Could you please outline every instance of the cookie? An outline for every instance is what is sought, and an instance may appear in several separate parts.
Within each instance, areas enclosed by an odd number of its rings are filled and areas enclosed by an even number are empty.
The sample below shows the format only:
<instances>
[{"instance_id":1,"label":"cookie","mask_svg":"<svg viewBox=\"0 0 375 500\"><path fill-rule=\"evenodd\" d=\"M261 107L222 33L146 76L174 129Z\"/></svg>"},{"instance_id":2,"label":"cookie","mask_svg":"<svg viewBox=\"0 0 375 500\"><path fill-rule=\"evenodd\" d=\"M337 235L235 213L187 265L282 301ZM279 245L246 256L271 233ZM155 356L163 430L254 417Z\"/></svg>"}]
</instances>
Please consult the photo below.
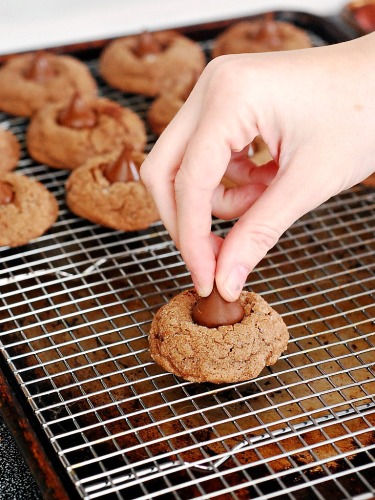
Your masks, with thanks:
<instances>
[{"instance_id":1,"label":"cookie","mask_svg":"<svg viewBox=\"0 0 375 500\"><path fill-rule=\"evenodd\" d=\"M258 166L262 165L272 160L272 157L270 153L267 145L261 137L257 136L251 144L252 148L252 153L250 156L251 160Z\"/></svg>"},{"instance_id":2,"label":"cookie","mask_svg":"<svg viewBox=\"0 0 375 500\"><path fill-rule=\"evenodd\" d=\"M120 155L112 153L103 157L91 159L84 165L73 171L67 180L66 187L67 204L72 212L95 223L115 229L126 231L133 231L147 228L153 222L160 218L152 198L140 180L138 171L145 157L143 153L131 151L126 146Z\"/></svg>"},{"instance_id":3,"label":"cookie","mask_svg":"<svg viewBox=\"0 0 375 500\"><path fill-rule=\"evenodd\" d=\"M255 293L243 291L240 296L239 301L245 311L243 319L233 325L227 325L211 328L196 324L193 319L192 312L199 298L195 291L189 290L179 294L157 312L152 322L149 336L150 352L154 360L167 371L187 380L195 382L229 383L248 380L258 376L265 366L273 365L287 346L289 335L282 318L268 305L264 299Z\"/></svg>"},{"instance_id":4,"label":"cookie","mask_svg":"<svg viewBox=\"0 0 375 500\"><path fill-rule=\"evenodd\" d=\"M194 75L200 75L206 63L204 54L199 44L181 34L174 31L163 31L152 33L147 32L137 36L123 37L112 42L104 49L100 58L99 70L103 78L112 86L126 92L135 93L151 96L155 96L170 90L177 86L181 88L189 86Z\"/></svg>"},{"instance_id":5,"label":"cookie","mask_svg":"<svg viewBox=\"0 0 375 500\"><path fill-rule=\"evenodd\" d=\"M363 180L361 184L366 185L364 186L375 188L375 172L369 176L365 179Z\"/></svg>"},{"instance_id":6,"label":"cookie","mask_svg":"<svg viewBox=\"0 0 375 500\"><path fill-rule=\"evenodd\" d=\"M143 150L147 140L145 126L141 119L135 112L128 108L122 107L117 103L105 98L99 98L86 102L79 94L75 94L68 105L58 103L47 105L34 115L27 130L26 141L28 150L31 156L37 161L56 168L75 169L91 158L112 152L119 154L126 142L131 144L135 150Z\"/></svg>"},{"instance_id":7,"label":"cookie","mask_svg":"<svg viewBox=\"0 0 375 500\"><path fill-rule=\"evenodd\" d=\"M67 103L76 91L87 98L94 98L97 93L97 84L86 65L74 57L44 52L38 52L14 56L0 68L0 109L14 115L29 117L46 104L60 102Z\"/></svg>"},{"instance_id":8,"label":"cookie","mask_svg":"<svg viewBox=\"0 0 375 500\"><path fill-rule=\"evenodd\" d=\"M147 120L151 129L154 134L159 135L164 131L167 126L172 120L183 105L185 101L179 96L174 94L168 93L169 94L164 94L156 98L150 106L147 115Z\"/></svg>"},{"instance_id":9,"label":"cookie","mask_svg":"<svg viewBox=\"0 0 375 500\"><path fill-rule=\"evenodd\" d=\"M190 83L187 87L185 86L180 88L177 86L172 90L157 96L151 104L147 113L147 120L152 131L157 135L161 135L161 134L172 120L183 105L197 81L199 74L194 74Z\"/></svg>"},{"instance_id":10,"label":"cookie","mask_svg":"<svg viewBox=\"0 0 375 500\"><path fill-rule=\"evenodd\" d=\"M11 132L0 127L0 174L13 170L17 165L19 160L20 154L20 145L16 137Z\"/></svg>"},{"instance_id":11,"label":"cookie","mask_svg":"<svg viewBox=\"0 0 375 500\"><path fill-rule=\"evenodd\" d=\"M13 173L0 174L0 246L11 246L11 247L23 245L45 233L56 221L58 214L58 205L56 200L52 194L40 183L25 176Z\"/></svg>"},{"instance_id":12,"label":"cookie","mask_svg":"<svg viewBox=\"0 0 375 500\"><path fill-rule=\"evenodd\" d=\"M299 49L312 47L311 40L305 31L287 22L274 20L272 14L268 14L261 18L250 21L243 21L235 24L226 30L216 38L212 50L212 57L228 54L253 53L276 51Z\"/></svg>"}]
</instances>

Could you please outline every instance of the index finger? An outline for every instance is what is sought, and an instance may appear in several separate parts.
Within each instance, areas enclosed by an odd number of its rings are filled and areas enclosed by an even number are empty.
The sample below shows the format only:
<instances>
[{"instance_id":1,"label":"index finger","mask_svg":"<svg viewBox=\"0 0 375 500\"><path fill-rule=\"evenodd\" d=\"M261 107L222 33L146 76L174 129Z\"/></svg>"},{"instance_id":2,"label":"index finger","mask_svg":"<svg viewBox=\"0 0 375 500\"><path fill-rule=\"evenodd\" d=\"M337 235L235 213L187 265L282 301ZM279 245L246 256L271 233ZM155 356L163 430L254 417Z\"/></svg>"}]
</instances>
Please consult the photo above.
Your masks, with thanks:
<instances>
[{"instance_id":1,"label":"index finger","mask_svg":"<svg viewBox=\"0 0 375 500\"><path fill-rule=\"evenodd\" d=\"M230 161L234 142L239 143L243 134L233 123L227 128L228 122L216 108L211 110L206 108L200 117L200 121L188 143L180 168L176 176L175 184L177 219L177 236L181 253L193 276L194 283L198 285L198 292L202 295L207 295L212 288L216 265L216 257L211 234L212 216L212 203L214 194L221 181ZM245 135L249 143L253 138L250 133ZM253 136L257 133L254 126ZM232 142L232 133L235 138Z\"/></svg>"},{"instance_id":2,"label":"index finger","mask_svg":"<svg viewBox=\"0 0 375 500\"><path fill-rule=\"evenodd\" d=\"M152 195L159 211L160 216L164 224L177 246L178 244L176 208L174 186L175 178L185 153L188 142L195 129L200 112L201 84L199 80L196 86L191 93L188 99L158 139L142 165L140 172L141 178L143 182Z\"/></svg>"},{"instance_id":3,"label":"index finger","mask_svg":"<svg viewBox=\"0 0 375 500\"><path fill-rule=\"evenodd\" d=\"M175 180L176 224L179 248L187 266L192 274L194 283L200 295L206 296L211 292L216 265L216 256L211 234L212 216L212 200L214 191L220 183L230 158L230 150L221 144L204 147L205 141L198 131L190 140Z\"/></svg>"}]
</instances>

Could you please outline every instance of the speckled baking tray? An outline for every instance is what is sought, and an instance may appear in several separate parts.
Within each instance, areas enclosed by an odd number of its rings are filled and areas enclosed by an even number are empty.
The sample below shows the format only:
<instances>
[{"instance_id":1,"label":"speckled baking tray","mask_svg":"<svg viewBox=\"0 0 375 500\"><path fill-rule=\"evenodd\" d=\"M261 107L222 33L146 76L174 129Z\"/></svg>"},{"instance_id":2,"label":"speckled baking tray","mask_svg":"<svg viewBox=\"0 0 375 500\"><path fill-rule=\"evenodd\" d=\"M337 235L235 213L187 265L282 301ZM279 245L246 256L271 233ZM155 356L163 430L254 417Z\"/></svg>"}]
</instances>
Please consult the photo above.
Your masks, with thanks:
<instances>
[{"instance_id":1,"label":"speckled baking tray","mask_svg":"<svg viewBox=\"0 0 375 500\"><path fill-rule=\"evenodd\" d=\"M0 114L0 121L16 134L24 148L18 170L43 182L59 200L59 220L46 235L19 249L0 248L0 321L1 411L12 429L46 498L186 499L190 498L253 499L258 498L313 499L372 498L375 493L375 461L374 254L375 244L374 225L375 191L359 186L336 197L295 223L250 276L246 287L260 294L283 316L291 335L288 350L274 366L266 368L256 380L231 385L191 384L165 372L152 361L148 349L147 335L154 313L174 295L191 286L190 275L161 222L142 232L124 233L97 226L72 215L65 204L64 184L68 173L32 162L23 145L28 120ZM152 100L111 89L100 78L97 71L98 54L105 41L89 45L59 49L77 55L88 65L100 85L100 94L127 105L144 117ZM316 45L339 42L348 38L348 32L327 20L304 13L283 12L276 15L308 30ZM185 33L199 41L208 53L213 37L227 26L229 22L186 28ZM213 230L225 235L231 224L216 219ZM148 133L148 151L156 139Z\"/></svg>"}]
</instances>

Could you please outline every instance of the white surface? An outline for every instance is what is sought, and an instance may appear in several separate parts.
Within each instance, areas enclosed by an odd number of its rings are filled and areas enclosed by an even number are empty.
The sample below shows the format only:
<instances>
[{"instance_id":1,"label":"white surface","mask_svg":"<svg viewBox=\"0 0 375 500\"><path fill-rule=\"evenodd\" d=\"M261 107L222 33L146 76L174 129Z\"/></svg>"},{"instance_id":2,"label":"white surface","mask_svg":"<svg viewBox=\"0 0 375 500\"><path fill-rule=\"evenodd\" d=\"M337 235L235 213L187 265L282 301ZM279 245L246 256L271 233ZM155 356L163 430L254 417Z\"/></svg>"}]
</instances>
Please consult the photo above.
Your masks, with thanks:
<instances>
[{"instance_id":1,"label":"white surface","mask_svg":"<svg viewBox=\"0 0 375 500\"><path fill-rule=\"evenodd\" d=\"M44 48L79 42L103 39L146 30L183 26L259 13L269 10L297 10L322 15L329 15L338 13L346 2L342 0L0 0L0 55L27 50Z\"/></svg>"}]
</instances>

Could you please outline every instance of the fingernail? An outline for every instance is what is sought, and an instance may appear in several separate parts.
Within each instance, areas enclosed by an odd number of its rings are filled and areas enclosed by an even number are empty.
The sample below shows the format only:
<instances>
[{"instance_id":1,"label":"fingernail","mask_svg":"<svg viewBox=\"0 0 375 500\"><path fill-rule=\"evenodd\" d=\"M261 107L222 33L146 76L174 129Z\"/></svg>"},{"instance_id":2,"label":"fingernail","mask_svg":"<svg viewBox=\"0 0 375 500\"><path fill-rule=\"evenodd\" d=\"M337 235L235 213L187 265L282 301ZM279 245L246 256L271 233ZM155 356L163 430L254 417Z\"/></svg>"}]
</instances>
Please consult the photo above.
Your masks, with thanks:
<instances>
[{"instance_id":1,"label":"fingernail","mask_svg":"<svg viewBox=\"0 0 375 500\"><path fill-rule=\"evenodd\" d=\"M211 292L211 288L210 290L209 287L205 287L202 285L201 285L199 281L193 273L191 273L191 277L193 282L194 287L199 296L203 297L207 297Z\"/></svg>"},{"instance_id":2,"label":"fingernail","mask_svg":"<svg viewBox=\"0 0 375 500\"><path fill-rule=\"evenodd\" d=\"M228 293L233 299L237 299L243 287L249 273L249 269L242 265L238 265L231 269L231 270L227 276L223 284L224 288L226 289Z\"/></svg>"}]
</instances>

